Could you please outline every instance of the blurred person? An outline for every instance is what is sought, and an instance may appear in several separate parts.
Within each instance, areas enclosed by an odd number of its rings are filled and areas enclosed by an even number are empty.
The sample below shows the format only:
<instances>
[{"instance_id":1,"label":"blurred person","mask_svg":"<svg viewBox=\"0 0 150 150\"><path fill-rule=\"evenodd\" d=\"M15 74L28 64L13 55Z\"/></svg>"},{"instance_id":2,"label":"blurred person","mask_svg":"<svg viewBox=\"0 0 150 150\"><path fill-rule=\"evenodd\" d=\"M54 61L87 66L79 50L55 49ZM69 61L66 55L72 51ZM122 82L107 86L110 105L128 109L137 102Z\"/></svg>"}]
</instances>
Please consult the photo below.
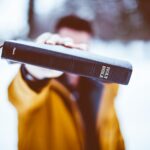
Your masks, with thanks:
<instances>
[{"instance_id":1,"label":"blurred person","mask_svg":"<svg viewBox=\"0 0 150 150\"><path fill-rule=\"evenodd\" d=\"M71 150L84 149L83 138L84 133L83 128L82 121L75 103L72 96L63 85L59 84L61 83L54 79L62 74L60 71L50 70L42 68L29 65L22 65L18 73L11 83L9 87L9 98L11 102L17 110L18 114L18 140L19 138L18 149L21 150L47 150L51 149L56 150L62 149L63 150ZM53 42L55 44L52 34L46 33L37 38L37 42L42 43L48 44ZM63 40L60 41L63 42Z\"/></svg>"},{"instance_id":2,"label":"blurred person","mask_svg":"<svg viewBox=\"0 0 150 150\"><path fill-rule=\"evenodd\" d=\"M68 78L70 76L69 84L74 87L80 85L79 87L83 93L75 94L69 89L65 82L63 84L59 83L65 81L57 78L62 75L62 72L34 67L30 65L22 65L17 75L14 79L9 87L9 96L10 100L14 105L18 111L19 133L19 149L38 149L45 149L43 150L52 149L56 150L59 149L65 150L72 149L91 149L91 147L86 147L84 142L85 138L84 126L86 127L85 123L85 119L82 110L81 111L83 116L80 115L79 109L81 104L79 104L79 108L76 106L75 97L79 102L77 95L83 95L85 103L86 105L86 100L85 91L83 90L86 86L89 91L86 94L87 95L91 92L88 83L89 79L81 84L80 77L69 74ZM104 90L101 103L99 108L98 122L98 126L97 130L100 148L103 149L124 149L124 145L114 107L114 100L117 94L118 89L118 85L114 84L108 84L104 86ZM84 47L79 43L88 43L91 38L91 34L84 29L86 28L76 29L64 25L63 27L57 28L57 31L63 39L58 36L54 35L54 36L48 33L44 34L37 39L37 42L48 44L54 44L63 45L69 47L74 47L82 49ZM65 38L63 38L68 36L75 40L75 44L69 40ZM87 79L84 77L83 81ZM73 94L75 98L71 95ZM87 83L86 85L83 83ZM94 144L93 147L94 150Z\"/></svg>"},{"instance_id":3,"label":"blurred person","mask_svg":"<svg viewBox=\"0 0 150 150\"><path fill-rule=\"evenodd\" d=\"M64 73L63 75L56 79L58 80L73 94L76 100L83 119L85 128L85 133L86 133L85 137L86 145L86 149L99 149L99 146L97 134L95 126L96 126L96 117L98 109L99 102L103 88L103 84L94 80L69 73ZM87 51L92 38L93 38L93 34L92 23L89 21L78 17L74 15L68 15L70 16L65 16L59 19L55 26L55 33L59 34L62 38L68 37L72 39L75 44L79 44L84 48L81 50L85 50ZM83 43L82 45L80 44Z\"/></svg>"},{"instance_id":4,"label":"blurred person","mask_svg":"<svg viewBox=\"0 0 150 150\"><path fill-rule=\"evenodd\" d=\"M109 147L116 149L123 149L124 145L122 137L120 133L119 126L115 112L114 105L114 101L118 91L118 85L116 84L103 84L100 82L84 77L83 77L69 73L65 73L57 79L68 89L73 94L76 99L85 125L86 137L86 143L87 149L98 149L99 146L96 146L96 144L100 144L97 140L97 134L95 122L97 121L98 123L98 128L100 132L98 135L100 143L102 143L101 146L102 149L109 149ZM83 19L73 15L69 15L71 16L66 16L61 18L57 23L55 27L55 32L59 34L62 37L70 37L74 42L76 44L85 43L87 48L82 50L88 50L89 45L94 33L93 34L92 24L90 21ZM118 135L118 138L116 138L116 135ZM108 135L109 133L110 137L106 135ZM111 120L110 116L112 116ZM113 123L111 127L110 125Z\"/></svg>"}]
</instances>

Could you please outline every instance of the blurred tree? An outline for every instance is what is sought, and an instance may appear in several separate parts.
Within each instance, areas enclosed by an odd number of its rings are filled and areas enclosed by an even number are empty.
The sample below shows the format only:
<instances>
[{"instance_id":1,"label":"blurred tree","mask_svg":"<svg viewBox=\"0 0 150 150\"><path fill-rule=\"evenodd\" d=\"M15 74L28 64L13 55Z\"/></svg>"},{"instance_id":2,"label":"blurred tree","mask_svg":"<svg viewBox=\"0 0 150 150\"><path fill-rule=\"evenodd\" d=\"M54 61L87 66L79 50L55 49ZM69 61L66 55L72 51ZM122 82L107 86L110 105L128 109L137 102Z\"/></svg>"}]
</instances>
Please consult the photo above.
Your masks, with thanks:
<instances>
[{"instance_id":1,"label":"blurred tree","mask_svg":"<svg viewBox=\"0 0 150 150\"><path fill-rule=\"evenodd\" d=\"M113 40L118 39L126 41L137 39L149 40L150 38L150 26L149 28L150 20L150 1L146 0L79 0L73 1L67 0L60 6L62 7L56 7L47 14L44 16L39 16L39 14L36 16L33 15L37 15L33 12L34 4L34 0L30 0L29 19L29 23L31 27L30 33L29 36L34 37L38 35L34 32L40 33L40 32L52 30L54 25L58 18L62 16L63 15L74 14L78 15L83 18L90 20L94 23L94 27L97 38L98 37L105 40ZM45 22L45 24L42 23Z\"/></svg>"},{"instance_id":2,"label":"blurred tree","mask_svg":"<svg viewBox=\"0 0 150 150\"><path fill-rule=\"evenodd\" d=\"M30 27L28 37L32 37L32 34L34 34L34 22L35 24L34 16L35 18L34 13L34 0L29 0L29 4L28 13L28 23Z\"/></svg>"},{"instance_id":3,"label":"blurred tree","mask_svg":"<svg viewBox=\"0 0 150 150\"><path fill-rule=\"evenodd\" d=\"M65 9L68 13L72 13L74 12L81 16L81 17L85 17L89 19L94 20L93 21L95 25L96 35L101 38L107 40L119 39L124 40L141 39L145 39L145 40L150 38L149 29L146 24L146 23L150 24L150 2L146 0L81 0L71 1L67 0L65 4ZM84 11L87 10L89 11ZM144 21L147 20L146 22Z\"/></svg>"},{"instance_id":4,"label":"blurred tree","mask_svg":"<svg viewBox=\"0 0 150 150\"><path fill-rule=\"evenodd\" d=\"M145 35L145 39L148 40L150 39L150 1L146 0L137 0L139 5L138 4L138 9L142 16L144 21L144 27L146 31Z\"/></svg>"}]
</instances>

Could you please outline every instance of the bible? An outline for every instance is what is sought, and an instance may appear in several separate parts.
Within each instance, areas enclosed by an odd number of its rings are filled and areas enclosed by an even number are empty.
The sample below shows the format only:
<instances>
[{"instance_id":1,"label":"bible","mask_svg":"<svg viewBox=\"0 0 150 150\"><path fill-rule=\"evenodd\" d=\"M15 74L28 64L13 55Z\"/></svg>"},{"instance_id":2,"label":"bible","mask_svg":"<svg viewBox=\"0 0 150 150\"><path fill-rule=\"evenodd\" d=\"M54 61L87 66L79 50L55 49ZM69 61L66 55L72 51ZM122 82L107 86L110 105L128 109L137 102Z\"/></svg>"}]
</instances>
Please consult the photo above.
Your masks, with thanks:
<instances>
[{"instance_id":1,"label":"bible","mask_svg":"<svg viewBox=\"0 0 150 150\"><path fill-rule=\"evenodd\" d=\"M2 52L1 57L15 62L25 63L38 66L41 67L53 69L58 70L65 72L72 73L83 76L95 79L104 82L123 84L128 84L132 73L132 66L129 62L121 60L106 57L99 55L97 55L87 51L77 50L79 49L70 48L59 45L52 45L40 44L32 42L24 41L15 41L11 40L9 41L5 41L2 48Z\"/></svg>"}]
</instances>

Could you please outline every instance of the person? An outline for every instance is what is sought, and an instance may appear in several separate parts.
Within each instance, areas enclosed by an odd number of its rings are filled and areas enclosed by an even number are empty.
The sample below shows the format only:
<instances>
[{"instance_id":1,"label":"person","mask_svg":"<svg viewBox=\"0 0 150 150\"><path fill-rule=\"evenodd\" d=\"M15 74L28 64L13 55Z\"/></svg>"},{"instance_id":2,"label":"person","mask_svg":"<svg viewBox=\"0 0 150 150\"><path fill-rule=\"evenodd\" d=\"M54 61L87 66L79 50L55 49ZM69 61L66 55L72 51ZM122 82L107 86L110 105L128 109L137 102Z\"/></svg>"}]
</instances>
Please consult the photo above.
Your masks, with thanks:
<instances>
[{"instance_id":1,"label":"person","mask_svg":"<svg viewBox=\"0 0 150 150\"><path fill-rule=\"evenodd\" d=\"M85 127L85 133L86 133L85 137L86 145L86 149L99 149L99 146L97 134L95 126L96 126L96 116L98 111L98 107L103 88L103 84L102 83L92 79L69 73L64 73L63 75L56 79L59 81L73 94L76 100L83 119ZM68 16L62 17L56 24L54 29L56 33L62 37L69 37L74 40L72 41L76 44L80 44L83 43L82 46L85 47L81 50L87 51L89 48L90 42L93 37L94 32L93 34L92 24L90 21L80 18L74 15L70 15Z\"/></svg>"},{"instance_id":2,"label":"person","mask_svg":"<svg viewBox=\"0 0 150 150\"><path fill-rule=\"evenodd\" d=\"M18 121L19 141L18 146L19 150L26 149L31 150L29 149L44 150L51 149L56 150L60 149L65 150L74 150L87 149L85 140L86 132L84 120L76 103L75 99L72 94L67 87L60 82L57 78L61 76L62 72L58 71L45 69L28 65L22 65L18 73L11 83L8 90L9 98L11 102L17 110L18 114ZM114 84L109 84L104 86L104 90L105 88L99 112L97 128L99 147L101 149L124 149L124 145L118 122L115 111L113 103L118 89L118 85ZM62 38L58 36L47 33L40 36L36 41L40 43L62 45L68 47L74 47L82 49L83 45L79 43L84 39L90 39L89 35L86 31L82 30L77 31L67 26L59 29L59 33ZM63 34L66 30L71 32L66 34L73 34L78 39L82 37L81 41L74 43L64 37ZM73 31L77 32L79 36L76 36ZM64 35L70 37L72 35ZM86 99L83 100L86 102ZM93 147L94 150L94 144Z\"/></svg>"},{"instance_id":3,"label":"person","mask_svg":"<svg viewBox=\"0 0 150 150\"><path fill-rule=\"evenodd\" d=\"M62 17L57 23L55 27L55 32L61 36L62 37L69 37L74 40L72 41L76 44L79 44L84 43L81 45L85 47L81 50L88 50L90 42L93 36L93 31L92 27L91 22L73 15L69 15L69 16ZM75 97L77 100L78 103L80 99L83 95L83 99L86 94L90 94L86 97L92 98L90 100L92 103L93 101L97 104L93 106L95 110L97 110L97 106L96 108L98 102L95 99L94 101L94 96L91 96L92 90L92 89L96 88L96 84L98 86L100 86L98 93L99 93L97 97L96 97L98 100L99 101L102 88L103 87L101 83L95 84L98 82L88 78L84 78L80 76L69 73L65 73L57 79L64 84ZM86 82L88 82L87 85L88 85L88 89L87 90L87 86L85 86ZM84 85L84 87L83 89L79 88L83 85ZM86 91L90 88L90 91L87 93ZM95 112L93 117L96 117L96 112ZM85 92L83 90L84 88Z\"/></svg>"},{"instance_id":4,"label":"person","mask_svg":"<svg viewBox=\"0 0 150 150\"><path fill-rule=\"evenodd\" d=\"M83 140L84 133L82 120L80 116L76 105L71 95L64 86L59 83L55 78L61 75L63 73L58 71L45 69L28 65L22 65L18 73L11 83L8 90L9 98L11 102L17 110L18 114L18 140L19 138L18 149L21 150L27 149L30 150L49 150L47 149L60 150L58 149L67 150L71 149L74 150L79 149L84 149L84 144ZM47 33L40 36L36 41L40 43L44 43L55 42L50 38L51 34Z\"/></svg>"}]
</instances>

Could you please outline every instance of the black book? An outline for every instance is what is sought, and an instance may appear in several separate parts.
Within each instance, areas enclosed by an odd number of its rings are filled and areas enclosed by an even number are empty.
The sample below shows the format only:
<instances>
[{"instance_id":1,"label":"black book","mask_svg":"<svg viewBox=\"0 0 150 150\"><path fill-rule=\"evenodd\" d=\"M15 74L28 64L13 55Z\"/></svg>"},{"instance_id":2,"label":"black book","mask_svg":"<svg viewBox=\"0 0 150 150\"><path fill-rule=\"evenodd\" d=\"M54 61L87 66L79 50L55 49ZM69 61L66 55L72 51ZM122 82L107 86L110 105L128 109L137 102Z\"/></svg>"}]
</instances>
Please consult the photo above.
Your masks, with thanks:
<instances>
[{"instance_id":1,"label":"black book","mask_svg":"<svg viewBox=\"0 0 150 150\"><path fill-rule=\"evenodd\" d=\"M94 54L90 52L80 50L72 48L68 48L63 46L55 45L38 44L38 43L22 41L5 41L2 50L2 55L1 57L12 61L30 64L42 67L47 68L58 70L65 72L73 73L79 75L92 78L97 79L103 82L115 83L124 84L128 84L129 81L131 76L132 70L132 65L126 61L119 60L106 57Z\"/></svg>"}]
</instances>

